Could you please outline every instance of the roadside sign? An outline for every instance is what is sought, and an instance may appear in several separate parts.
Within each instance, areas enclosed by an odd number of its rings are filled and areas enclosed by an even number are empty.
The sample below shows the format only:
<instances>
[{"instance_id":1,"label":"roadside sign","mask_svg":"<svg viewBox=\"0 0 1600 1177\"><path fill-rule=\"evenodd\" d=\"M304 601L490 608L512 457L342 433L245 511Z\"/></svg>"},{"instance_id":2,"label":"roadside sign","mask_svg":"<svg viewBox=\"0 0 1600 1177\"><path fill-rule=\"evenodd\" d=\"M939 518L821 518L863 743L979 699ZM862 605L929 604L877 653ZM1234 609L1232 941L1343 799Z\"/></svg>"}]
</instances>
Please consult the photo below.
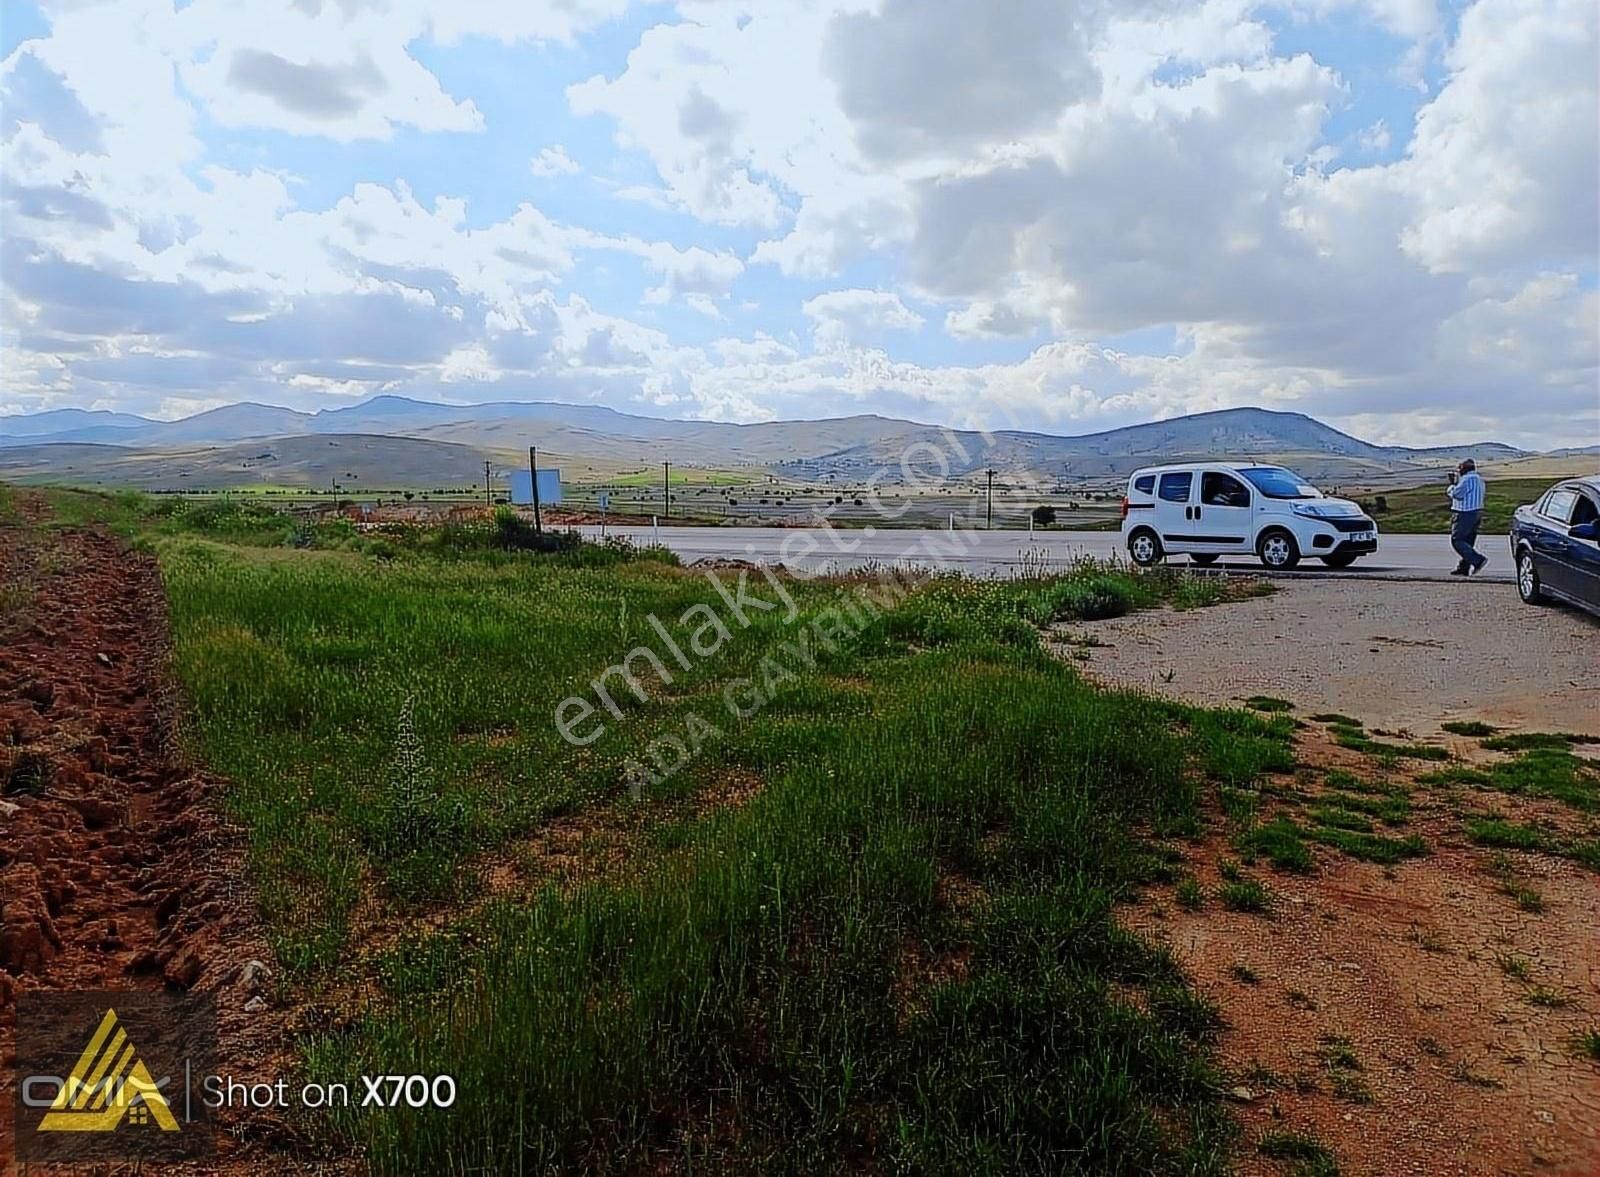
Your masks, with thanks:
<instances>
[{"instance_id":1,"label":"roadside sign","mask_svg":"<svg viewBox=\"0 0 1600 1177\"><path fill-rule=\"evenodd\" d=\"M609 508L609 492L599 492L597 496L598 509L605 513Z\"/></svg>"},{"instance_id":2,"label":"roadside sign","mask_svg":"<svg viewBox=\"0 0 1600 1177\"><path fill-rule=\"evenodd\" d=\"M562 503L562 493L560 469L539 469L538 478L539 501L544 506ZM532 485L529 470L515 470L509 474L510 502L517 505L533 505Z\"/></svg>"}]
</instances>

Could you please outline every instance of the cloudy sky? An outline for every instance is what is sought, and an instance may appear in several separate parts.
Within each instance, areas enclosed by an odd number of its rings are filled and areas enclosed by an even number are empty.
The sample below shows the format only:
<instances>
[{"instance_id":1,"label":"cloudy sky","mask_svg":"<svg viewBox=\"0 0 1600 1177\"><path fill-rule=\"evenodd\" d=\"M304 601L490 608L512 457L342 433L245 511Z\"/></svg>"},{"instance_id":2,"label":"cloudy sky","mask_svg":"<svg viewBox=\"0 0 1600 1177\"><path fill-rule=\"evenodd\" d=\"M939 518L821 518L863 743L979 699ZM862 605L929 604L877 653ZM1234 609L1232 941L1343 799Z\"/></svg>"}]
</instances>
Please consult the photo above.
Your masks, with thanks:
<instances>
[{"instance_id":1,"label":"cloudy sky","mask_svg":"<svg viewBox=\"0 0 1600 1177\"><path fill-rule=\"evenodd\" d=\"M172 417L242 398L315 409L390 391L427 399L592 401L651 415L753 420L872 411L968 425L1078 432L1237 404L1301 410L1376 440L1442 444L1490 435L1533 446L1600 442L1595 0L1283 0L818 0L516 0L0 1L0 126L4 171L1 413L81 405Z\"/></svg>"}]
</instances>

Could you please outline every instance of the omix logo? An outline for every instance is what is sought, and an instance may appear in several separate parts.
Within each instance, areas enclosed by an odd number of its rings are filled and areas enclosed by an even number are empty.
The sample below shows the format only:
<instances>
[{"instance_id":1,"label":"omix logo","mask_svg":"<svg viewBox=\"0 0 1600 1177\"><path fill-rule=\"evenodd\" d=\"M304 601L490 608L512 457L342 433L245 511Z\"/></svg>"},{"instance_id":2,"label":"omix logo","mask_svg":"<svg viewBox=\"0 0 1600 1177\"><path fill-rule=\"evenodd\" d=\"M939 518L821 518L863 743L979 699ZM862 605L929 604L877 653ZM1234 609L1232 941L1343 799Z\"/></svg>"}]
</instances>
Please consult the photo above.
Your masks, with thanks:
<instances>
[{"instance_id":1,"label":"omix logo","mask_svg":"<svg viewBox=\"0 0 1600 1177\"><path fill-rule=\"evenodd\" d=\"M56 1093L38 1127L38 1132L112 1132L126 1120L135 1125L153 1123L165 1132L179 1132L179 1125L161 1090L167 1080L155 1081L121 1025L114 1008L108 1007L66 1080L44 1076L29 1076L22 1095L25 1104L33 1101L33 1090L42 1083L54 1083Z\"/></svg>"}]
</instances>

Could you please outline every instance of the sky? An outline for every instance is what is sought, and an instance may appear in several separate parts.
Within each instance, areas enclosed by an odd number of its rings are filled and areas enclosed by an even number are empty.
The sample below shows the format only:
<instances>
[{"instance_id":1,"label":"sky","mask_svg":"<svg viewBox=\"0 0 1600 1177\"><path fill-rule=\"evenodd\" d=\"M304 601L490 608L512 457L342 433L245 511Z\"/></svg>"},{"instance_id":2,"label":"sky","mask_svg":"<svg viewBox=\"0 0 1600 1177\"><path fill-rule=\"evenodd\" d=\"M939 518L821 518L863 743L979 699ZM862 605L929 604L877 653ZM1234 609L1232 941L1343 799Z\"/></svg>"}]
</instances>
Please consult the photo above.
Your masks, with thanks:
<instances>
[{"instance_id":1,"label":"sky","mask_svg":"<svg viewBox=\"0 0 1600 1177\"><path fill-rule=\"evenodd\" d=\"M1600 132L1594 0L1084 0L675 0L168 0L0 0L0 414L80 406L172 418L240 400L325 409L388 393L455 402L559 399L657 416L749 421L875 413L970 427L1077 433L1244 404L1305 412L1380 443L1449 444L1491 438L1537 448L1600 443Z\"/></svg>"}]
</instances>

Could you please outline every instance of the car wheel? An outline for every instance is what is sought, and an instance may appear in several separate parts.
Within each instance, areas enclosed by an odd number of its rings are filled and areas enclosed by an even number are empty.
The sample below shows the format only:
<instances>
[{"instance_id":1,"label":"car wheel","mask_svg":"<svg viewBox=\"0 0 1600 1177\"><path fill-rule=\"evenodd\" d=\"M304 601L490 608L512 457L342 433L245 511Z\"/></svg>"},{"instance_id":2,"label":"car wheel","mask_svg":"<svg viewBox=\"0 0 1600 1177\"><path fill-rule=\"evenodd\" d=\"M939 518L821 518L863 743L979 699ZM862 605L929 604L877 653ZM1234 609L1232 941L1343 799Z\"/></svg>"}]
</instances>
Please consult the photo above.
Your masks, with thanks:
<instances>
[{"instance_id":1,"label":"car wheel","mask_svg":"<svg viewBox=\"0 0 1600 1177\"><path fill-rule=\"evenodd\" d=\"M1542 604L1547 598L1543 592L1532 551L1524 550L1519 555L1517 561L1517 583L1520 597L1526 604Z\"/></svg>"},{"instance_id":2,"label":"car wheel","mask_svg":"<svg viewBox=\"0 0 1600 1177\"><path fill-rule=\"evenodd\" d=\"M1329 568L1342 569L1351 565L1357 557L1352 554L1340 554L1322 557L1323 561Z\"/></svg>"},{"instance_id":3,"label":"car wheel","mask_svg":"<svg viewBox=\"0 0 1600 1177\"><path fill-rule=\"evenodd\" d=\"M1192 563L1202 566L1209 566L1215 563L1218 558L1218 554L1190 554L1189 558Z\"/></svg>"},{"instance_id":4,"label":"car wheel","mask_svg":"<svg viewBox=\"0 0 1600 1177\"><path fill-rule=\"evenodd\" d=\"M1258 540L1257 554L1263 565L1272 570L1286 570L1294 568L1299 563L1300 555L1297 543L1291 533L1280 528L1273 528L1263 533Z\"/></svg>"},{"instance_id":5,"label":"car wheel","mask_svg":"<svg viewBox=\"0 0 1600 1177\"><path fill-rule=\"evenodd\" d=\"M1128 548L1130 557L1135 564L1142 567L1148 567L1160 562L1164 554L1160 541L1156 533L1146 528L1140 528L1129 535Z\"/></svg>"}]
</instances>

